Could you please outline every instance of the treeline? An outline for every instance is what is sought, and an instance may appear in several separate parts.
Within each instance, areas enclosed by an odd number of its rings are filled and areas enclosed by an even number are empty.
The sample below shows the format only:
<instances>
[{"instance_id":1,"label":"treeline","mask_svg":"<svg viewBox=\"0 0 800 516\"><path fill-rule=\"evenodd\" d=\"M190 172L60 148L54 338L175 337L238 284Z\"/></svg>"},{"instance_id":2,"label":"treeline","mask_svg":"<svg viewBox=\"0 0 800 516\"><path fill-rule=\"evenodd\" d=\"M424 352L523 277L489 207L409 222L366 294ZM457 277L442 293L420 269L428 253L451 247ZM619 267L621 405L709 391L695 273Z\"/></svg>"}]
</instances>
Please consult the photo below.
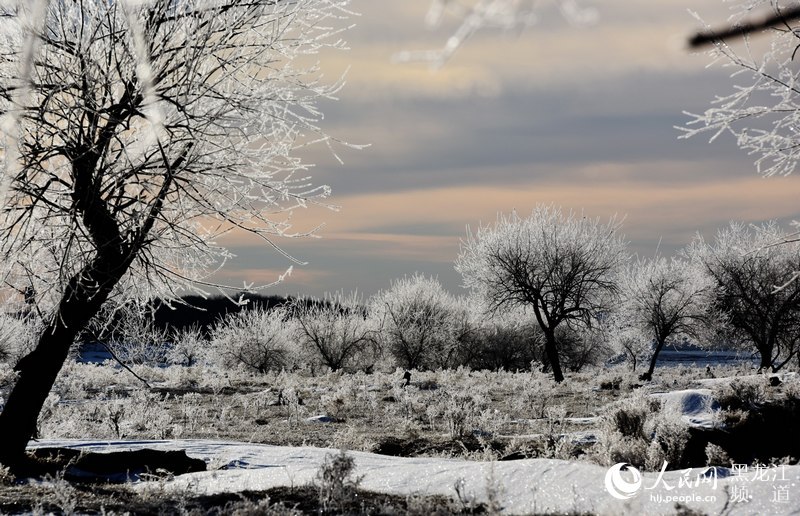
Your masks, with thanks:
<instances>
[{"instance_id":1,"label":"treeline","mask_svg":"<svg viewBox=\"0 0 800 516\"><path fill-rule=\"evenodd\" d=\"M800 355L800 242L781 230L776 221L753 226L733 222L708 241L699 236L675 256L642 259L631 256L616 221L605 223L542 205L525 218L513 214L468 235L455 264L469 290L460 297L447 292L436 279L417 274L392 281L388 288L365 300L356 295L328 295L320 299L245 295L245 305L225 298L185 298L168 306L164 301L128 306L97 318L91 338L104 340L120 360L137 363L239 367L259 372L286 369L369 371L379 368L432 369L456 368L522 370L534 368L552 372L556 382L564 379L564 371L578 371L587 365L625 359L642 380L652 379L660 351L665 347L692 344L703 349L734 348L758 358L760 369L778 371ZM7 316L0 323L0 357L11 361L29 347L35 319Z\"/></svg>"}]
</instances>

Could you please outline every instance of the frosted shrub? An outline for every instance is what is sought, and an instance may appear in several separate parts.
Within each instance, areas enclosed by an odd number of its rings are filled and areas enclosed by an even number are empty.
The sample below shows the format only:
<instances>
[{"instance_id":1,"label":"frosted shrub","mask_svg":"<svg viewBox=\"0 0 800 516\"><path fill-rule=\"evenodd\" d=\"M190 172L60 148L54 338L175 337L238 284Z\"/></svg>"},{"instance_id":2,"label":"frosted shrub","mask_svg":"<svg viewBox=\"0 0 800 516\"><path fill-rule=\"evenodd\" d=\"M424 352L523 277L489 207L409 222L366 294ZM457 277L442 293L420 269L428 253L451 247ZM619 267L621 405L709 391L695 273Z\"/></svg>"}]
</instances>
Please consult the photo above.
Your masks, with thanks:
<instances>
[{"instance_id":1,"label":"frosted shrub","mask_svg":"<svg viewBox=\"0 0 800 516\"><path fill-rule=\"evenodd\" d=\"M688 429L677 411L666 409L660 400L643 394L638 394L614 404L601 419L600 440L592 449L591 454L602 464L609 465L621 462L627 462L639 468L650 470L660 470L665 460L673 469L682 464L683 452L689 437Z\"/></svg>"},{"instance_id":2,"label":"frosted shrub","mask_svg":"<svg viewBox=\"0 0 800 516\"><path fill-rule=\"evenodd\" d=\"M295 327L285 308L273 308L269 310L259 309L245 310L222 319L212 331L211 340L211 350L224 367L240 367L260 373L288 368L294 365L293 346Z\"/></svg>"},{"instance_id":3,"label":"frosted shrub","mask_svg":"<svg viewBox=\"0 0 800 516\"><path fill-rule=\"evenodd\" d=\"M16 363L21 358L32 350L35 345L37 333L42 324L36 317L13 314L4 314L0 313L0 362Z\"/></svg>"},{"instance_id":4,"label":"frosted shrub","mask_svg":"<svg viewBox=\"0 0 800 516\"><path fill-rule=\"evenodd\" d=\"M120 400L124 407L125 413L123 418L122 435L141 436L154 439L163 439L171 436L173 419L159 394L140 389L134 392L129 399Z\"/></svg>"},{"instance_id":5,"label":"frosted shrub","mask_svg":"<svg viewBox=\"0 0 800 516\"><path fill-rule=\"evenodd\" d=\"M486 383L467 378L464 369L460 368L455 371L442 371L440 380L442 384L440 388L426 394L424 402L425 407L424 411L432 427L436 428L440 422L451 437L455 439L476 431L482 431L481 424L491 404Z\"/></svg>"},{"instance_id":6,"label":"frosted shrub","mask_svg":"<svg viewBox=\"0 0 800 516\"><path fill-rule=\"evenodd\" d=\"M538 418L542 418L546 417L546 410L550 405L554 403L556 394L560 391L559 387L550 376L535 368L527 377L527 381L523 382L513 399L512 404L512 408L516 413L525 414L529 414L533 417Z\"/></svg>"},{"instance_id":7,"label":"frosted shrub","mask_svg":"<svg viewBox=\"0 0 800 516\"><path fill-rule=\"evenodd\" d=\"M709 466L713 466L730 467L734 462L722 447L712 443L708 443L705 449L705 453L707 460L706 464Z\"/></svg>"},{"instance_id":8,"label":"frosted shrub","mask_svg":"<svg viewBox=\"0 0 800 516\"><path fill-rule=\"evenodd\" d=\"M338 454L327 454L318 471L316 481L319 503L324 513L339 512L345 513L356 502L357 490L362 478L354 476L355 460L342 449Z\"/></svg>"},{"instance_id":9,"label":"frosted shrub","mask_svg":"<svg viewBox=\"0 0 800 516\"><path fill-rule=\"evenodd\" d=\"M150 309L135 304L131 304L122 309L103 314L93 322L95 333L99 335L109 335L104 339L107 346L121 362L127 365L141 365L160 366L166 364L169 347L167 330L155 326Z\"/></svg>"},{"instance_id":10,"label":"frosted shrub","mask_svg":"<svg viewBox=\"0 0 800 516\"><path fill-rule=\"evenodd\" d=\"M291 308L293 316L297 323L297 335L304 354L312 361L328 368L332 371L358 368L371 369L379 355L374 332L366 316L366 310L361 306L360 299L356 295L346 296L328 296L322 301L299 299L294 302Z\"/></svg>"},{"instance_id":11,"label":"frosted shrub","mask_svg":"<svg viewBox=\"0 0 800 516\"><path fill-rule=\"evenodd\" d=\"M457 392L446 396L443 400L444 408L442 417L446 424L448 432L452 438L456 438L461 437L474 428L482 411L486 405L486 400L468 393Z\"/></svg>"},{"instance_id":12,"label":"frosted shrub","mask_svg":"<svg viewBox=\"0 0 800 516\"><path fill-rule=\"evenodd\" d=\"M564 427L567 414L567 408L563 405L555 405L547 408L545 412L546 416L545 445L544 452L545 456L560 459L568 459L571 448L568 436L564 435Z\"/></svg>"},{"instance_id":13,"label":"frosted shrub","mask_svg":"<svg viewBox=\"0 0 800 516\"><path fill-rule=\"evenodd\" d=\"M652 471L660 470L665 462L674 469L683 463L683 454L689 438L689 431L687 426L678 414L667 411L661 413L651 419L648 426L652 433L652 440L647 452L645 463L645 468Z\"/></svg>"},{"instance_id":14,"label":"frosted shrub","mask_svg":"<svg viewBox=\"0 0 800 516\"><path fill-rule=\"evenodd\" d=\"M209 341L203 334L202 330L197 326L190 326L190 327L176 331L172 337L172 342L167 353L166 358L170 364L179 365L190 367L198 363L206 361L209 350Z\"/></svg>"},{"instance_id":15,"label":"frosted shrub","mask_svg":"<svg viewBox=\"0 0 800 516\"><path fill-rule=\"evenodd\" d=\"M767 380L765 376L760 376L755 378L735 379L728 382L722 382L714 387L712 396L719 404L723 410L743 410L747 411L759 408L767 399L766 384Z\"/></svg>"},{"instance_id":16,"label":"frosted shrub","mask_svg":"<svg viewBox=\"0 0 800 516\"><path fill-rule=\"evenodd\" d=\"M467 364L474 369L486 369L494 371L502 369L507 371L528 370L532 362L541 362L543 358L544 338L532 315L521 309L499 311L494 313L486 313L481 321L475 323L476 328L473 338L475 342L475 350Z\"/></svg>"},{"instance_id":17,"label":"frosted shrub","mask_svg":"<svg viewBox=\"0 0 800 516\"><path fill-rule=\"evenodd\" d=\"M380 328L378 333L382 346L392 355L399 366L408 369L432 369L438 367L452 367L457 365L459 342L465 330L463 308L458 306L456 302L443 288L437 280L418 275L395 280L390 289L379 293L370 300L370 313L376 328Z\"/></svg>"}]
</instances>

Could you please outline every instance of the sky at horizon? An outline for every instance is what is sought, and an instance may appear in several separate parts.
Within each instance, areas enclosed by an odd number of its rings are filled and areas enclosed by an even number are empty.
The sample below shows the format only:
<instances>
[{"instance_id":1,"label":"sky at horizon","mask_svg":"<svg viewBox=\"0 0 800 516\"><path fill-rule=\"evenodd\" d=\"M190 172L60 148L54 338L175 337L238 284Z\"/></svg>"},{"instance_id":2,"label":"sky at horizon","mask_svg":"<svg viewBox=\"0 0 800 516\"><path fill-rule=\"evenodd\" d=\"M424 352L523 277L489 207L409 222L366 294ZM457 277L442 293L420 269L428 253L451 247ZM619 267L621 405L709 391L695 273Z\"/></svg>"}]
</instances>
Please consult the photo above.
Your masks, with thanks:
<instances>
[{"instance_id":1,"label":"sky at horizon","mask_svg":"<svg viewBox=\"0 0 800 516\"><path fill-rule=\"evenodd\" d=\"M543 9L540 24L515 35L486 30L475 35L443 68L433 71L424 63L398 64L390 60L396 51L440 48L456 25L453 19L434 32L423 26L429 0L384 1L352 0L355 27L345 33L351 50L322 56L323 71L332 78L347 70L347 83L336 102L323 102L325 131L346 142L370 145L364 149L335 148L345 164L340 164L323 145L306 151L315 182L331 185L337 212L315 207L294 214L295 230L302 232L324 223L316 238L275 240L284 250L304 263L280 284L263 292L269 294L322 296L325 292L357 290L367 296L390 286L390 280L417 272L437 277L452 293L464 293L453 264L467 228L494 222L499 212L527 213L538 203L550 203L594 217L620 216L632 253L671 255L699 233L709 237L731 220L757 223L775 218L785 222L800 218L800 175L762 179L754 170L753 157L736 148L732 137L722 137L711 145L703 136L680 141L678 127L690 120L683 112L703 112L714 96L732 90L731 69L707 68L709 57L686 50L685 38L700 26L687 9L698 9L687 0L654 0L638 3L617 0L595 1L599 22L589 27L573 27L553 10ZM234 234L221 241L238 256L214 279L231 285L272 283L291 263L258 241ZM712 24L725 22L729 7L719 0L699 8L699 14Z\"/></svg>"}]
</instances>

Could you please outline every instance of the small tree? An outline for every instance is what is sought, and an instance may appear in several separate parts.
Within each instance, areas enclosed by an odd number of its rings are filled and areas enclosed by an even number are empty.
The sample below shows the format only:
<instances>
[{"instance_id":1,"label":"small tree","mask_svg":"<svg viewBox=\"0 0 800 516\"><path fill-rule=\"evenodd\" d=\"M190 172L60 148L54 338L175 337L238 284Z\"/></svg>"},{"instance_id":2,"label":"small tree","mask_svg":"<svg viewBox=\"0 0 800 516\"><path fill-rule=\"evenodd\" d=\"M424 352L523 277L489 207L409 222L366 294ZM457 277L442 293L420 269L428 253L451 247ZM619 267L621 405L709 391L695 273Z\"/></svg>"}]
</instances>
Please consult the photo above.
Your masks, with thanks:
<instances>
[{"instance_id":1,"label":"small tree","mask_svg":"<svg viewBox=\"0 0 800 516\"><path fill-rule=\"evenodd\" d=\"M714 307L724 316L728 339L732 342L752 347L760 356L760 369L778 370L798 352L798 336L800 332L800 281L796 281L797 272L800 268L800 243L793 242L775 245L786 240L786 235L774 220L754 227L732 221L729 227L719 231L713 243L707 243L699 235L687 250L687 255L711 277L715 287Z\"/></svg>"},{"instance_id":2,"label":"small tree","mask_svg":"<svg viewBox=\"0 0 800 516\"><path fill-rule=\"evenodd\" d=\"M619 337L631 356L636 357L636 345L626 339L635 339L651 344L652 353L650 357L648 370L640 376L644 380L651 380L659 354L666 343L697 338L709 323L714 290L712 280L701 270L684 260L657 257L652 260L641 260L631 265L621 276L622 303L617 317L623 324Z\"/></svg>"},{"instance_id":3,"label":"small tree","mask_svg":"<svg viewBox=\"0 0 800 516\"><path fill-rule=\"evenodd\" d=\"M609 343L619 356L623 356L631 365L631 370L635 372L638 364L653 356L653 346L652 341L644 337L639 329L633 327L617 318L615 314L614 320L610 322L607 333L609 337Z\"/></svg>"},{"instance_id":4,"label":"small tree","mask_svg":"<svg viewBox=\"0 0 800 516\"><path fill-rule=\"evenodd\" d=\"M555 206L538 205L528 218L521 218L515 213L509 216L500 215L494 226L483 226L474 233L469 232L454 266L462 275L465 286L479 292L495 310L522 305L530 307L544 335L546 359L552 368L555 380L560 383L564 378L560 364L556 331L561 325L570 321L580 321L589 326L598 314L609 312L618 291L616 273L627 257L625 244L618 234L619 224L612 220L607 223L570 213L565 214Z\"/></svg>"},{"instance_id":5,"label":"small tree","mask_svg":"<svg viewBox=\"0 0 800 516\"><path fill-rule=\"evenodd\" d=\"M365 355L375 355L376 342L374 332L368 322L366 315L366 309L360 302L360 298L354 294L346 297L342 295L326 296L322 301L302 299L295 300L292 305L291 312L297 324L299 343L311 359L324 365L335 371L355 365L359 358Z\"/></svg>"},{"instance_id":6,"label":"small tree","mask_svg":"<svg viewBox=\"0 0 800 516\"><path fill-rule=\"evenodd\" d=\"M438 280L417 274L393 281L391 288L374 296L370 303L370 312L379 331L380 340L385 349L393 356L400 366L409 369L419 369L449 366L458 355L458 344L461 326L453 323L458 320L452 296L445 291Z\"/></svg>"},{"instance_id":7,"label":"small tree","mask_svg":"<svg viewBox=\"0 0 800 516\"><path fill-rule=\"evenodd\" d=\"M321 118L315 103L337 91L339 84L326 84L308 57L327 47L342 47L336 26L348 0L155 0L151 1L85 0L71 1L3 2L0 8L0 112L3 122L3 165L0 183L0 255L4 281L18 291L32 286L44 324L34 350L16 364L19 375L0 416L0 462L14 469L23 462L26 445L36 429L37 417L77 335L107 302L128 298L174 297L197 288L232 255L216 242L221 233L236 228L264 239L273 248L273 237L290 234L287 212L325 198L329 189L312 187L304 177L306 166L294 150L314 140L330 141L315 124Z\"/></svg>"}]
</instances>

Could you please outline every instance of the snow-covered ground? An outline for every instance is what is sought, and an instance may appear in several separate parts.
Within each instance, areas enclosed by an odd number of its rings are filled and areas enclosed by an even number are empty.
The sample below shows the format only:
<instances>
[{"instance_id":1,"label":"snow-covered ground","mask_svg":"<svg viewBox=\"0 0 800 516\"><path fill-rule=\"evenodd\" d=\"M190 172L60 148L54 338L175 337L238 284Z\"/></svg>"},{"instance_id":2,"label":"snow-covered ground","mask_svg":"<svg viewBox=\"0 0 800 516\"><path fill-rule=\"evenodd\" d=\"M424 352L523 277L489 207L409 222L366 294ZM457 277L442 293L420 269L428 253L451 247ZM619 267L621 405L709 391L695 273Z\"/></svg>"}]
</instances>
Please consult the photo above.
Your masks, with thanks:
<instances>
[{"instance_id":1,"label":"snow-covered ground","mask_svg":"<svg viewBox=\"0 0 800 516\"><path fill-rule=\"evenodd\" d=\"M647 515L676 514L676 501L691 509L709 514L756 515L787 515L800 513L800 466L718 469L716 477L700 468L684 471L642 474L639 485L632 471L615 472L603 467L583 462L536 459L501 462L477 462L454 459L422 458L400 458L361 452L350 452L356 463L356 475L363 476L362 487L367 490L404 495L413 494L456 496L455 485L460 484L462 493L479 501L486 500L488 490L495 490L505 512L510 514L579 512L606 515ZM297 486L311 482L326 455L337 450L306 447L286 447L221 441L193 440L110 442L63 440L38 441L35 447L68 447L100 452L149 448L166 450L183 449L189 456L205 460L212 471L182 475L167 483L167 487L203 494L265 489L276 486ZM150 483L135 483L137 489L148 490Z\"/></svg>"},{"instance_id":2,"label":"snow-covered ground","mask_svg":"<svg viewBox=\"0 0 800 516\"><path fill-rule=\"evenodd\" d=\"M679 415L687 425L696 427L713 428L714 424L715 415L719 410L719 405L712 397L712 393L711 389L689 389L662 393L654 393L650 396L661 400L663 404L663 410L671 412Z\"/></svg>"}]
</instances>

